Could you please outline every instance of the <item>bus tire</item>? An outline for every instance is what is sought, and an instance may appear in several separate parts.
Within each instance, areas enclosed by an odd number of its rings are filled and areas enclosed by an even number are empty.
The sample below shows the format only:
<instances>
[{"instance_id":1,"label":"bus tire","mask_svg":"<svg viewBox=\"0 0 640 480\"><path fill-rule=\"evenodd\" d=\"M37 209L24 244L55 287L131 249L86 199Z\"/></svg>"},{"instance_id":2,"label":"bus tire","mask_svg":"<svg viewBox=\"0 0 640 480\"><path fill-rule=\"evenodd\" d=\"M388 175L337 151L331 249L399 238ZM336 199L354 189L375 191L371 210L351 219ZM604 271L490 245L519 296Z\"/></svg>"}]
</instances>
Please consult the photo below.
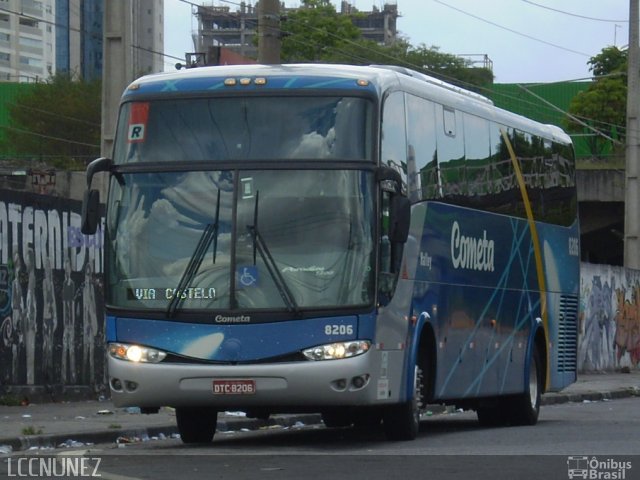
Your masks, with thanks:
<instances>
[{"instance_id":1,"label":"bus tire","mask_svg":"<svg viewBox=\"0 0 640 480\"><path fill-rule=\"evenodd\" d=\"M375 429L379 427L382 421L382 416L383 414L381 410L376 408L373 409L367 408L355 411L353 417L353 423L355 428L362 430Z\"/></svg>"},{"instance_id":2,"label":"bus tire","mask_svg":"<svg viewBox=\"0 0 640 480\"><path fill-rule=\"evenodd\" d=\"M176 407L176 414L177 426L182 441L187 444L196 443L210 443L213 439L215 433L217 422L217 411L210 407Z\"/></svg>"},{"instance_id":3,"label":"bus tire","mask_svg":"<svg viewBox=\"0 0 640 480\"><path fill-rule=\"evenodd\" d=\"M529 379L524 393L513 397L509 410L510 414L510 423L513 425L535 425L538 419L541 402L541 395L543 388L543 376L541 355L539 349L534 347L528 375Z\"/></svg>"},{"instance_id":4,"label":"bus tire","mask_svg":"<svg viewBox=\"0 0 640 480\"><path fill-rule=\"evenodd\" d=\"M397 441L406 441L415 439L419 430L421 402L421 395L423 382L422 375L422 369L416 364L414 372L414 385L412 398L406 402L388 407L383 415L383 424L385 433L388 440Z\"/></svg>"},{"instance_id":5,"label":"bus tire","mask_svg":"<svg viewBox=\"0 0 640 480\"><path fill-rule=\"evenodd\" d=\"M476 411L479 424L484 427L490 427L503 426L508 422L508 418L505 414L505 411L501 404L496 405L486 406L479 406Z\"/></svg>"},{"instance_id":6,"label":"bus tire","mask_svg":"<svg viewBox=\"0 0 640 480\"><path fill-rule=\"evenodd\" d=\"M326 411L321 413L322 420L326 427L331 428L350 427L353 423L350 413L347 411Z\"/></svg>"}]
</instances>

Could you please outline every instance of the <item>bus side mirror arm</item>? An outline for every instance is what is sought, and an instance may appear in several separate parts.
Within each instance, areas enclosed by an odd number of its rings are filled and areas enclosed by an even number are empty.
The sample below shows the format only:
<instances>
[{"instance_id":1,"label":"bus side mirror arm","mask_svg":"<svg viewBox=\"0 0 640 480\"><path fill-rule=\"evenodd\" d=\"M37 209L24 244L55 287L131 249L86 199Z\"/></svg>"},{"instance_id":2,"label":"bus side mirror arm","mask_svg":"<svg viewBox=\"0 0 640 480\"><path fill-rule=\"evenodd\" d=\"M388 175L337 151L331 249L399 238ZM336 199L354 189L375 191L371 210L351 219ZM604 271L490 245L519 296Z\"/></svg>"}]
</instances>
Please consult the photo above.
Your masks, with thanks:
<instances>
[{"instance_id":1,"label":"bus side mirror arm","mask_svg":"<svg viewBox=\"0 0 640 480\"><path fill-rule=\"evenodd\" d=\"M110 171L112 166L112 160L105 157L101 157L94 160L87 166L86 173L87 189L90 191L93 177L96 173Z\"/></svg>"},{"instance_id":2,"label":"bus side mirror arm","mask_svg":"<svg viewBox=\"0 0 640 480\"><path fill-rule=\"evenodd\" d=\"M81 215L81 232L86 235L96 234L99 217L99 191L91 188L93 177L96 173L110 171L112 164L112 160L102 157L91 162L88 166L86 172L87 188L84 194Z\"/></svg>"},{"instance_id":3,"label":"bus side mirror arm","mask_svg":"<svg viewBox=\"0 0 640 480\"><path fill-rule=\"evenodd\" d=\"M410 224L410 212L411 204L409 199L402 192L402 177L398 171L387 166L383 166L376 168L376 181L380 184L382 189L391 193L389 241L400 245L406 243L408 236Z\"/></svg>"},{"instance_id":4,"label":"bus side mirror arm","mask_svg":"<svg viewBox=\"0 0 640 480\"><path fill-rule=\"evenodd\" d=\"M409 232L411 212L411 202L407 197L401 194L396 194L391 197L390 214L391 225L390 223L389 238L390 242L394 243L403 244L407 241Z\"/></svg>"},{"instance_id":5,"label":"bus side mirror arm","mask_svg":"<svg viewBox=\"0 0 640 480\"><path fill-rule=\"evenodd\" d=\"M99 191L87 189L84 194L81 215L81 232L86 235L91 235L96 234L99 215Z\"/></svg>"}]
</instances>

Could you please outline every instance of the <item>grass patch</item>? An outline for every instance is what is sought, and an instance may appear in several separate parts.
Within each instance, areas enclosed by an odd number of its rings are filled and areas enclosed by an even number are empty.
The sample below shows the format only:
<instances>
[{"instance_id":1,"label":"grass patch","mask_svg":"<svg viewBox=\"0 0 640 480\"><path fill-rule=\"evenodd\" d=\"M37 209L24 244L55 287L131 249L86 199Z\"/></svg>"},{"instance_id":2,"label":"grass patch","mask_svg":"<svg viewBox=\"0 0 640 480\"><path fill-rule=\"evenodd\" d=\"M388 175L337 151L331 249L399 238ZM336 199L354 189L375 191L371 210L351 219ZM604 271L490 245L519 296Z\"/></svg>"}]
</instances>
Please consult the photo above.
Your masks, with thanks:
<instances>
[{"instance_id":1,"label":"grass patch","mask_svg":"<svg viewBox=\"0 0 640 480\"><path fill-rule=\"evenodd\" d=\"M39 435L43 433L43 430L40 428L36 428L32 426L27 426L29 427L24 427L22 430L22 434L26 436L31 435Z\"/></svg>"},{"instance_id":2,"label":"grass patch","mask_svg":"<svg viewBox=\"0 0 640 480\"><path fill-rule=\"evenodd\" d=\"M111 424L107 427L110 429L120 429L123 427L119 424Z\"/></svg>"},{"instance_id":3,"label":"grass patch","mask_svg":"<svg viewBox=\"0 0 640 480\"><path fill-rule=\"evenodd\" d=\"M0 395L0 405L5 406L19 406L21 405L21 401L17 396L8 394L6 395Z\"/></svg>"}]
</instances>

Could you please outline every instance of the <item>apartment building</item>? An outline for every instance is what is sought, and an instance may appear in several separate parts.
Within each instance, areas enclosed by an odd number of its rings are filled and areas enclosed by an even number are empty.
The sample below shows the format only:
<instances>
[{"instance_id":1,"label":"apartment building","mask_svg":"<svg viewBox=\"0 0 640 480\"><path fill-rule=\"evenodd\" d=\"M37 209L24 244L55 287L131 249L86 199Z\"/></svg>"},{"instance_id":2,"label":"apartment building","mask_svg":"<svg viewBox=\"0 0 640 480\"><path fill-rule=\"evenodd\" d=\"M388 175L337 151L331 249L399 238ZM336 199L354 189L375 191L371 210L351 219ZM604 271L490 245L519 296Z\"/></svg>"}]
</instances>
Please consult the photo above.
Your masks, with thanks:
<instances>
[{"instance_id":1,"label":"apartment building","mask_svg":"<svg viewBox=\"0 0 640 480\"><path fill-rule=\"evenodd\" d=\"M102 77L103 53L103 19L105 0L0 0L0 81L30 82L43 80L58 72L68 72L80 78L93 79ZM130 10L132 34L132 55L139 69L138 74L163 71L163 58L164 0L127 0L126 4Z\"/></svg>"},{"instance_id":2,"label":"apartment building","mask_svg":"<svg viewBox=\"0 0 640 480\"><path fill-rule=\"evenodd\" d=\"M212 1L210 5L203 4L197 7L198 31L194 38L196 51L207 52L210 47L225 47L245 56L257 58L257 46L254 39L257 33L259 2L255 2L255 5L242 1L234 12L228 5L215 6ZM390 45L396 40L397 32L396 22L399 15L397 5L393 3L385 3L382 10L374 6L371 11L361 12L347 1L342 1L339 14L351 16L352 23L361 30L363 37L384 45ZM281 11L283 15L295 9L289 9L282 6Z\"/></svg>"}]
</instances>

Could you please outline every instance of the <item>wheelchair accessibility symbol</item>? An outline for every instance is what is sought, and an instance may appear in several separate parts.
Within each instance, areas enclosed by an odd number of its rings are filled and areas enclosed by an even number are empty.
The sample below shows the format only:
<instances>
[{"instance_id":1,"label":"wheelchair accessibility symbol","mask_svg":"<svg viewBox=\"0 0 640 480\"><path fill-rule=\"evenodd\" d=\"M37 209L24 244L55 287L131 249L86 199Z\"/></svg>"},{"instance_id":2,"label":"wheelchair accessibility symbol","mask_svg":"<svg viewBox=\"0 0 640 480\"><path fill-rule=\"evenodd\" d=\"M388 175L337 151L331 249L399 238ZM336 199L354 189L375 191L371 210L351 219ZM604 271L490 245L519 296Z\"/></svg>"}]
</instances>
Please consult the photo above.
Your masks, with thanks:
<instances>
[{"instance_id":1,"label":"wheelchair accessibility symbol","mask_svg":"<svg viewBox=\"0 0 640 480\"><path fill-rule=\"evenodd\" d=\"M237 282L239 288L246 287L251 287L257 285L258 279L258 270L256 266L247 266L245 267L238 267L237 272Z\"/></svg>"}]
</instances>

